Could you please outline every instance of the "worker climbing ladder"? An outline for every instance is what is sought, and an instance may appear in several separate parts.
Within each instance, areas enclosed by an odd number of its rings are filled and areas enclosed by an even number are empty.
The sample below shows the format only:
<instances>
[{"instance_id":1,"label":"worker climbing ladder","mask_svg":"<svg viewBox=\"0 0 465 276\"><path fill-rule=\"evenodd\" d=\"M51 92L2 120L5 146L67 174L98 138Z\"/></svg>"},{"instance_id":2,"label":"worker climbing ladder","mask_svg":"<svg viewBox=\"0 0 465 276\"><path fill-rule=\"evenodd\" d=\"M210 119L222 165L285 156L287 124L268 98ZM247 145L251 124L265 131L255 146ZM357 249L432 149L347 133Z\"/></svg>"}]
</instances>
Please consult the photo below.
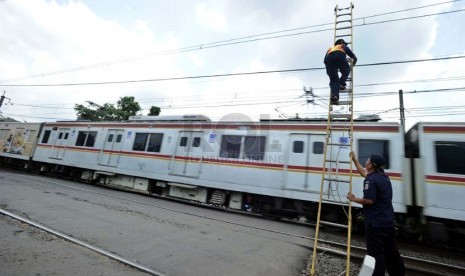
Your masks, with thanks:
<instances>
[{"instance_id":1,"label":"worker climbing ladder","mask_svg":"<svg viewBox=\"0 0 465 276\"><path fill-rule=\"evenodd\" d=\"M352 60L349 60L350 68L350 72L345 89L339 91L339 101L333 101L330 99L329 104L325 146L324 155L317 220L315 232L312 262L310 275L315 275L316 271L317 250L320 225L324 224L339 227L347 228L347 254L345 274L349 276L350 268L350 257L351 229L352 216L351 215L351 202L346 199L347 191L352 192L352 163L349 154L352 150L353 138L353 65ZM352 13L354 6L351 2L350 7L344 8L335 7L335 17L334 40L343 39L353 50L352 21ZM322 220L326 217L323 209L339 205L344 212L347 222L346 224L338 224L333 222ZM340 191L346 191L341 194Z\"/></svg>"}]
</instances>

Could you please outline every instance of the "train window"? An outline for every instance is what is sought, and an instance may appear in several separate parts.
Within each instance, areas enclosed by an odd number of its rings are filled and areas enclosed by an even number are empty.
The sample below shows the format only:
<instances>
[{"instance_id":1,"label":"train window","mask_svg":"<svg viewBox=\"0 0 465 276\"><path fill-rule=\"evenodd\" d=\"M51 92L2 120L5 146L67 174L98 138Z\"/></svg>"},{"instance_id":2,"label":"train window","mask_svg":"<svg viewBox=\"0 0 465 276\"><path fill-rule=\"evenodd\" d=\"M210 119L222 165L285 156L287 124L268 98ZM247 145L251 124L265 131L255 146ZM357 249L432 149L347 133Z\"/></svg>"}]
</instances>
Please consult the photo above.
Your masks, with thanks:
<instances>
[{"instance_id":1,"label":"train window","mask_svg":"<svg viewBox=\"0 0 465 276\"><path fill-rule=\"evenodd\" d=\"M149 135L151 136L150 137L148 143L147 151L150 152L160 152L162 142L163 134L159 134L153 133Z\"/></svg>"},{"instance_id":2,"label":"train window","mask_svg":"<svg viewBox=\"0 0 465 276\"><path fill-rule=\"evenodd\" d=\"M122 134L118 134L116 138L116 143L117 143L121 142L122 138Z\"/></svg>"},{"instance_id":3,"label":"train window","mask_svg":"<svg viewBox=\"0 0 465 276\"><path fill-rule=\"evenodd\" d=\"M94 146L97 134L97 132L93 131L79 131L75 146L81 146L92 147Z\"/></svg>"},{"instance_id":4,"label":"train window","mask_svg":"<svg viewBox=\"0 0 465 276\"><path fill-rule=\"evenodd\" d=\"M62 131L61 133L60 131L58 139L62 139L63 135Z\"/></svg>"},{"instance_id":5,"label":"train window","mask_svg":"<svg viewBox=\"0 0 465 276\"><path fill-rule=\"evenodd\" d=\"M294 141L293 144L293 153L303 153L304 151L304 142L302 141Z\"/></svg>"},{"instance_id":6,"label":"train window","mask_svg":"<svg viewBox=\"0 0 465 276\"><path fill-rule=\"evenodd\" d=\"M148 137L148 133L136 133L136 134L133 146L133 150L136 151L145 151L145 147L147 142Z\"/></svg>"},{"instance_id":7,"label":"train window","mask_svg":"<svg viewBox=\"0 0 465 276\"><path fill-rule=\"evenodd\" d=\"M97 132L90 131L89 133L88 131L87 139L85 145L87 147L92 147L94 146L97 134Z\"/></svg>"},{"instance_id":8,"label":"train window","mask_svg":"<svg viewBox=\"0 0 465 276\"><path fill-rule=\"evenodd\" d=\"M324 152L324 143L322 142L314 142L313 145L313 154L323 154Z\"/></svg>"},{"instance_id":9,"label":"train window","mask_svg":"<svg viewBox=\"0 0 465 276\"><path fill-rule=\"evenodd\" d=\"M64 139L66 139L64 140L68 139L69 133L65 133Z\"/></svg>"},{"instance_id":10,"label":"train window","mask_svg":"<svg viewBox=\"0 0 465 276\"><path fill-rule=\"evenodd\" d=\"M86 132L79 131L78 136L76 142L76 146L84 146L85 140L87 135Z\"/></svg>"},{"instance_id":11,"label":"train window","mask_svg":"<svg viewBox=\"0 0 465 276\"><path fill-rule=\"evenodd\" d=\"M263 160L265 148L265 141L266 137L264 136L246 136L244 142L244 157L245 159L258 160Z\"/></svg>"},{"instance_id":12,"label":"train window","mask_svg":"<svg viewBox=\"0 0 465 276\"><path fill-rule=\"evenodd\" d=\"M435 146L436 162L437 172L441 173L458 174L465 174L465 164L463 161L463 156L465 156L465 142L436 141Z\"/></svg>"},{"instance_id":13,"label":"train window","mask_svg":"<svg viewBox=\"0 0 465 276\"><path fill-rule=\"evenodd\" d=\"M199 147L201 142L201 138L200 137L196 137L193 139L192 146L193 147Z\"/></svg>"},{"instance_id":14,"label":"train window","mask_svg":"<svg viewBox=\"0 0 465 276\"><path fill-rule=\"evenodd\" d=\"M389 169L390 165L389 146L389 141L387 140L362 139L361 139L358 142L359 155L358 157L362 165L363 164L364 164L369 157L373 154L379 155L385 158L387 164L386 165L386 169Z\"/></svg>"},{"instance_id":15,"label":"train window","mask_svg":"<svg viewBox=\"0 0 465 276\"><path fill-rule=\"evenodd\" d=\"M45 129L44 134L42 138L41 143L46 143L44 144L48 143L49 138L51 133L51 130L46 130Z\"/></svg>"},{"instance_id":16,"label":"train window","mask_svg":"<svg viewBox=\"0 0 465 276\"><path fill-rule=\"evenodd\" d=\"M180 144L181 147L185 147L187 145L188 137L181 137Z\"/></svg>"},{"instance_id":17,"label":"train window","mask_svg":"<svg viewBox=\"0 0 465 276\"><path fill-rule=\"evenodd\" d=\"M221 144L220 157L231 158L239 158L240 154L242 137L241 136L233 135L223 135Z\"/></svg>"},{"instance_id":18,"label":"train window","mask_svg":"<svg viewBox=\"0 0 465 276\"><path fill-rule=\"evenodd\" d=\"M114 134L109 134L107 140L107 142L112 142L113 140Z\"/></svg>"}]
</instances>

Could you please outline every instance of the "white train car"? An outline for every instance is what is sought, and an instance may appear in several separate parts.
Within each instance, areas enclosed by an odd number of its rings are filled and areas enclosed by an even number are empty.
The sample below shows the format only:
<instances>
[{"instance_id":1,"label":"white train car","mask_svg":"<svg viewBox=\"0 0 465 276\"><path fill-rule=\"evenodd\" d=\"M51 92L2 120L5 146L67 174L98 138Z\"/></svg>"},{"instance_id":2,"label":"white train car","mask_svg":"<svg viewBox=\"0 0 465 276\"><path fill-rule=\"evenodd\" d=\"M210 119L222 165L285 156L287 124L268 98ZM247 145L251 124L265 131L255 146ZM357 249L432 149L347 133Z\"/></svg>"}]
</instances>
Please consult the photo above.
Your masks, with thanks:
<instances>
[{"instance_id":1,"label":"white train car","mask_svg":"<svg viewBox=\"0 0 465 276\"><path fill-rule=\"evenodd\" d=\"M17 166L25 165L32 159L37 142L37 136L39 135L42 123L33 123L11 122L0 122L0 161L3 163L13 164Z\"/></svg>"},{"instance_id":2,"label":"white train car","mask_svg":"<svg viewBox=\"0 0 465 276\"><path fill-rule=\"evenodd\" d=\"M439 123L423 122L415 125L407 134L407 139L410 149L409 156L412 157L414 174L413 191L415 191L413 205L419 207L429 225L430 234L440 240L448 240L450 233L464 231L465 221L465 122L459 122Z\"/></svg>"},{"instance_id":3,"label":"white train car","mask_svg":"<svg viewBox=\"0 0 465 276\"><path fill-rule=\"evenodd\" d=\"M292 216L307 215L316 210L314 202L318 202L320 188L326 128L326 122L297 120L248 122L212 122L204 116L182 116L174 117L135 118L127 122L67 122L45 123L38 144L34 158L41 166L42 170L78 171L82 178L127 189L172 196L207 203L222 205L235 209L253 208L264 213ZM355 126L354 147L362 161L373 153L383 155L388 161L388 172L393 182L395 211L401 213L406 213L406 189L411 188L402 184L403 171L403 135L398 123L374 122L357 122ZM326 198L343 202L348 191L348 185L325 186ZM353 190L358 196L362 196L362 179L357 175L353 181ZM332 155L349 156L349 146L340 146ZM346 165L339 170L348 177L350 172ZM347 141L347 137L332 137L341 141Z\"/></svg>"}]
</instances>

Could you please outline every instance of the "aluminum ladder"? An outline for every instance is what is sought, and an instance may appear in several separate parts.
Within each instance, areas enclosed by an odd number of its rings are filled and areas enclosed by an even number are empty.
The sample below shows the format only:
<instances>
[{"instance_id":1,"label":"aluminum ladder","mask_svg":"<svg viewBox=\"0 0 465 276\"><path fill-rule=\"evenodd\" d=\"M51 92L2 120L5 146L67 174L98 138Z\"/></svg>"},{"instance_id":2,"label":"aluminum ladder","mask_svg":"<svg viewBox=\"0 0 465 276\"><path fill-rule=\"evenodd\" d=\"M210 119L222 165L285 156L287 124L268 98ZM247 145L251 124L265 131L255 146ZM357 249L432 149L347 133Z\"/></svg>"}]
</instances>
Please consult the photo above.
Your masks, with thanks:
<instances>
[{"instance_id":1,"label":"aluminum ladder","mask_svg":"<svg viewBox=\"0 0 465 276\"><path fill-rule=\"evenodd\" d=\"M324 154L317 219L314 241L311 270L310 275L317 273L316 268L318 238L320 225L329 225L333 227L338 227L347 228L347 258L346 262L345 275L349 276L350 270L350 251L352 223L351 202L346 199L346 195L347 191L352 192L352 162L349 154L353 149L353 63L349 58L350 72L345 90L340 90L340 98L338 102L329 101L328 116L326 134L326 141L324 150ZM339 39L344 39L350 48L353 49L353 32L352 15L354 7L352 2L349 7L343 8L335 7L334 42ZM347 219L347 224L340 224L322 220L322 213L325 206L329 209L330 203L333 207L339 205L344 212ZM339 193L339 187L343 187L344 194Z\"/></svg>"}]
</instances>

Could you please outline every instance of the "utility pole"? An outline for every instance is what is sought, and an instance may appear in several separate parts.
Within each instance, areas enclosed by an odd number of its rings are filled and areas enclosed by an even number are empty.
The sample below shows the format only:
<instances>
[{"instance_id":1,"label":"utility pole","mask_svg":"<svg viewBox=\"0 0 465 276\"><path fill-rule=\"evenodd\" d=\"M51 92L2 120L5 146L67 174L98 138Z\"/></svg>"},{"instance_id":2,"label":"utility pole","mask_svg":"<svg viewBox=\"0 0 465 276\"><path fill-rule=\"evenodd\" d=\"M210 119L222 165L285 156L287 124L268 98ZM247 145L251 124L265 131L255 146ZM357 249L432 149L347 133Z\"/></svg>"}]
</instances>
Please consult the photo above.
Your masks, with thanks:
<instances>
[{"instance_id":1,"label":"utility pole","mask_svg":"<svg viewBox=\"0 0 465 276\"><path fill-rule=\"evenodd\" d=\"M400 108L400 117L402 129L404 136L405 134L405 118L404 111L403 94L403 90L399 90L399 94Z\"/></svg>"}]
</instances>

